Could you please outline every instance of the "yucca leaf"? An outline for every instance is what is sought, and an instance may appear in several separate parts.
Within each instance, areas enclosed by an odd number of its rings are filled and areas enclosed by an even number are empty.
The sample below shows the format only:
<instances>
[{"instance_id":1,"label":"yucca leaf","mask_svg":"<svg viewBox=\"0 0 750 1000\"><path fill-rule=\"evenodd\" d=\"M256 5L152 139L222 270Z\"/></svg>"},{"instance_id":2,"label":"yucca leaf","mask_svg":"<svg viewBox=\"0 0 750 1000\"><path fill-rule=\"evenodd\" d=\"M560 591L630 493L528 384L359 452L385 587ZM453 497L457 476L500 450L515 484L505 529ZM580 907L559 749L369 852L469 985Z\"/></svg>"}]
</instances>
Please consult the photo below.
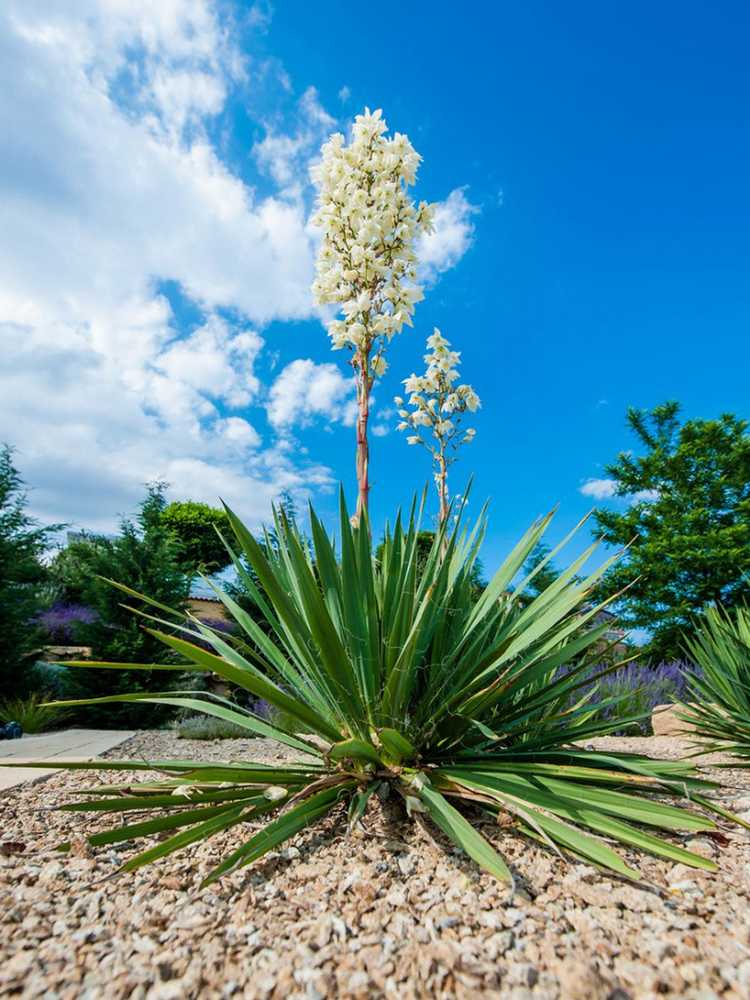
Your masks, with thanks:
<instances>
[{"instance_id":1,"label":"yucca leaf","mask_svg":"<svg viewBox=\"0 0 750 1000\"><path fill-rule=\"evenodd\" d=\"M350 829L354 828L364 815L371 797L378 787L378 782L372 782L363 789L357 789L352 796L348 813L348 824Z\"/></svg>"},{"instance_id":2,"label":"yucca leaf","mask_svg":"<svg viewBox=\"0 0 750 1000\"><path fill-rule=\"evenodd\" d=\"M417 751L413 744L400 733L392 728L383 728L378 731L378 737L386 754L392 763L399 764L405 760L412 760L416 755Z\"/></svg>"},{"instance_id":3,"label":"yucca leaf","mask_svg":"<svg viewBox=\"0 0 750 1000\"><path fill-rule=\"evenodd\" d=\"M207 579L206 582L224 605L234 621L240 626L251 641L257 645L264 657L268 673L275 670L282 679L296 690L304 691L305 700L312 704L317 713L324 714L330 708L320 696L315 686L308 683L302 673L294 667L278 646L271 641L263 630L230 596L212 581ZM203 635L211 634L212 630L203 628Z\"/></svg>"},{"instance_id":4,"label":"yucca leaf","mask_svg":"<svg viewBox=\"0 0 750 1000\"><path fill-rule=\"evenodd\" d=\"M330 739L339 740L341 736L335 726L308 706L297 699L290 696L255 671L251 671L246 663L242 666L228 663L226 659L176 637L155 630L147 629L156 637L197 664L242 687L300 721ZM237 655L232 651L230 655Z\"/></svg>"},{"instance_id":5,"label":"yucca leaf","mask_svg":"<svg viewBox=\"0 0 750 1000\"><path fill-rule=\"evenodd\" d=\"M68 804L59 807L60 811L79 812L113 812L140 811L154 808L183 810L191 806L204 803L231 803L241 800L251 800L261 802L263 798L261 787L254 785L249 787L236 786L232 789L214 793L198 793L187 796L172 793L163 795L124 795L113 798L105 798Z\"/></svg>"},{"instance_id":6,"label":"yucca leaf","mask_svg":"<svg viewBox=\"0 0 750 1000\"><path fill-rule=\"evenodd\" d=\"M120 695L46 703L51 707L58 707L62 705L77 706L112 703L145 703L159 705L167 705L190 710L219 718L254 733L275 740L301 752L322 756L318 747L286 732L249 713L232 710L205 700L176 696L171 692L155 694L140 694Z\"/></svg>"},{"instance_id":7,"label":"yucca leaf","mask_svg":"<svg viewBox=\"0 0 750 1000\"><path fill-rule=\"evenodd\" d=\"M237 850L233 852L204 879L201 885L202 888L211 884L224 874L254 862L331 810L345 790L352 787L352 783L342 783L336 787L326 789L304 800L272 821Z\"/></svg>"},{"instance_id":8,"label":"yucca leaf","mask_svg":"<svg viewBox=\"0 0 750 1000\"><path fill-rule=\"evenodd\" d=\"M374 747L369 743L363 740L352 738L347 740L336 743L327 751L327 757L333 760L343 760L348 758L352 758L364 760L380 765L382 764L380 757Z\"/></svg>"},{"instance_id":9,"label":"yucca leaf","mask_svg":"<svg viewBox=\"0 0 750 1000\"><path fill-rule=\"evenodd\" d=\"M226 814L229 808L225 805L185 810L178 813L140 822L132 823L96 834L89 835L86 839L91 846L104 846L154 835L185 826L190 826ZM59 844L56 849L60 851L70 850L70 842Z\"/></svg>"},{"instance_id":10,"label":"yucca leaf","mask_svg":"<svg viewBox=\"0 0 750 1000\"><path fill-rule=\"evenodd\" d=\"M280 583L282 576L287 576L286 569L276 561L273 569L261 547L232 511L224 504L230 523L249 563L257 575L268 597L268 601L273 607L273 615L267 619L273 625L278 638L294 657L301 668L318 684L328 703L332 708L338 706L337 693L329 678L321 668L307 640L309 631L303 618L295 607L289 594Z\"/></svg>"},{"instance_id":11,"label":"yucca leaf","mask_svg":"<svg viewBox=\"0 0 750 1000\"><path fill-rule=\"evenodd\" d=\"M59 661L60 665L66 667L78 667L96 669L105 669L151 671L171 671L180 673L193 672L206 673L203 669L192 664L176 663L167 664L155 663L129 663L109 662L92 660L76 661Z\"/></svg>"},{"instance_id":12,"label":"yucca leaf","mask_svg":"<svg viewBox=\"0 0 750 1000\"><path fill-rule=\"evenodd\" d=\"M707 609L693 637L686 640L686 648L696 668L686 673L690 695L689 702L680 704L679 716L692 730L690 735L698 749L708 752L719 750L731 753L739 766L748 766L745 762L750 755L750 608L738 607L731 612L712 607Z\"/></svg>"},{"instance_id":13,"label":"yucca leaf","mask_svg":"<svg viewBox=\"0 0 750 1000\"><path fill-rule=\"evenodd\" d=\"M46 761L40 760L32 762L0 761L0 767L57 769L66 770L159 771L167 774L174 773L186 778L195 778L206 781L273 784L282 784L291 779L304 778L308 781L326 771L323 766L312 763L298 766L277 766L235 762L231 764L221 764L199 761L151 761L117 760L61 761L58 757Z\"/></svg>"},{"instance_id":14,"label":"yucca leaf","mask_svg":"<svg viewBox=\"0 0 750 1000\"><path fill-rule=\"evenodd\" d=\"M583 793L577 801L554 795L546 795L529 788L521 789L508 782L491 785L477 776L461 775L460 786L482 792L501 805L518 805L530 811L536 822L554 842L572 850L578 855L631 878L637 877L637 873L623 862L619 855L578 829L579 825L660 856L696 867L715 870L714 863L698 855L642 831L621 820L588 806Z\"/></svg>"},{"instance_id":15,"label":"yucca leaf","mask_svg":"<svg viewBox=\"0 0 750 1000\"><path fill-rule=\"evenodd\" d=\"M604 869L610 870L628 879L638 879L638 872L626 863L619 854L602 841L583 832L574 826L544 812L530 807L533 818L549 838L584 861L591 862Z\"/></svg>"},{"instance_id":16,"label":"yucca leaf","mask_svg":"<svg viewBox=\"0 0 750 1000\"><path fill-rule=\"evenodd\" d=\"M178 609L172 608L167 605L137 591L131 588L124 583L105 577L99 577L105 582L117 589L145 603L150 606L162 611L179 620L184 617L184 611Z\"/></svg>"},{"instance_id":17,"label":"yucca leaf","mask_svg":"<svg viewBox=\"0 0 750 1000\"><path fill-rule=\"evenodd\" d=\"M615 816L666 829L697 832L716 828L715 824L706 818L683 807L677 807L647 798L591 785L582 786L578 782L550 776L538 771L528 771L524 774L505 772L483 772L479 766L472 770L473 780L487 787L506 791L516 789L516 794L534 796L540 805L555 800L574 806L577 802ZM460 772L446 767L435 773L460 781Z\"/></svg>"},{"instance_id":18,"label":"yucca leaf","mask_svg":"<svg viewBox=\"0 0 750 1000\"><path fill-rule=\"evenodd\" d=\"M468 636L494 604L505 592L529 555L541 538L554 513L552 511L543 518L538 519L528 530L511 552L492 578L481 597L472 610L468 618L466 631Z\"/></svg>"},{"instance_id":19,"label":"yucca leaf","mask_svg":"<svg viewBox=\"0 0 750 1000\"><path fill-rule=\"evenodd\" d=\"M481 867L500 880L512 884L514 880L509 869L501 857L488 841L442 795L431 786L428 781L420 776L422 782L415 787L412 782L411 787L425 806L432 820L446 835L451 841L462 849Z\"/></svg>"},{"instance_id":20,"label":"yucca leaf","mask_svg":"<svg viewBox=\"0 0 750 1000\"><path fill-rule=\"evenodd\" d=\"M242 806L233 806L217 816L199 823L182 832L164 840L157 845L138 854L123 864L120 870L124 872L134 871L143 866L178 851L191 844L205 840L241 822L251 814Z\"/></svg>"}]
</instances>

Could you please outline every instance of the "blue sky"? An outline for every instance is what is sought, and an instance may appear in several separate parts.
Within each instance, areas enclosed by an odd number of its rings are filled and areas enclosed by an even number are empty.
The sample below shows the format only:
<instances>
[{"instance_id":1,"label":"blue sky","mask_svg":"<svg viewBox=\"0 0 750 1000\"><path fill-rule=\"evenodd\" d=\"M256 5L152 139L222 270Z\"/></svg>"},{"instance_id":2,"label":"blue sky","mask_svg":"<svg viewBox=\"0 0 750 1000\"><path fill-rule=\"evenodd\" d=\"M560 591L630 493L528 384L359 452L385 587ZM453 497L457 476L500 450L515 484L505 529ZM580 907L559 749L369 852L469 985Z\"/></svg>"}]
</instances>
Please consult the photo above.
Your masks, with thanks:
<instances>
[{"instance_id":1,"label":"blue sky","mask_svg":"<svg viewBox=\"0 0 750 1000\"><path fill-rule=\"evenodd\" d=\"M136 503L144 480L158 476L172 481L174 494L211 500L220 492L257 524L275 493L286 487L332 513L335 483L342 479L353 499L353 428L345 423L348 373L341 354L332 354L308 293L315 244L306 226L312 195L306 173L323 136L347 125L364 104L382 108L391 128L406 132L424 159L415 195L444 205L427 297L417 308L414 328L394 342L388 376L376 390L374 423L382 428L399 379L420 368L424 338L437 325L462 353L462 372L484 399L476 438L455 470L456 485L473 472L475 503L490 497L493 511L485 558L489 568L536 514L561 504L553 537L561 536L593 503L582 491L630 441L624 425L625 408L678 398L689 416L711 417L727 409L750 417L748 402L750 69L746 54L750 9L741 3L485 4L460 13L453 5L379 3L374 17L349 4L288 2L272 7L188 0L152 5L135 2L114 17L102 0L29 6L12 0L2 15L2 71L12 75L0 102L11 151L0 168L0 185L9 220L0 249L0 334L8 350L0 417L4 436L14 443L39 517L104 529ZM392 432L372 439L373 514L378 524L428 479L428 461Z\"/></svg>"}]
</instances>

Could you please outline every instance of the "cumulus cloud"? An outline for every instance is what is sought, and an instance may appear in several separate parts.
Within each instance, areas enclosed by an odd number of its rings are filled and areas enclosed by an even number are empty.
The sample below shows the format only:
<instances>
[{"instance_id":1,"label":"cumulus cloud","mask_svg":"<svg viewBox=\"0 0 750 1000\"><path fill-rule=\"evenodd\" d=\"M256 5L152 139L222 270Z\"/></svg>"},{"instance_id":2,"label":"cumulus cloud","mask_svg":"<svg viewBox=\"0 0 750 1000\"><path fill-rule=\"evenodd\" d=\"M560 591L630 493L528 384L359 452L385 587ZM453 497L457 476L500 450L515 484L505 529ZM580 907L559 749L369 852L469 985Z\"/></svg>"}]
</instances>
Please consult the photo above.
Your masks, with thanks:
<instances>
[{"instance_id":1,"label":"cumulus cloud","mask_svg":"<svg viewBox=\"0 0 750 1000\"><path fill-rule=\"evenodd\" d=\"M586 481L580 488L581 494L600 500L611 498L615 496L617 485L615 480L611 479L597 479L593 478Z\"/></svg>"},{"instance_id":2,"label":"cumulus cloud","mask_svg":"<svg viewBox=\"0 0 750 1000\"><path fill-rule=\"evenodd\" d=\"M640 502L651 503L657 501L660 497L660 492L656 489L646 489L635 492L630 498L632 503L636 503Z\"/></svg>"},{"instance_id":3,"label":"cumulus cloud","mask_svg":"<svg viewBox=\"0 0 750 1000\"><path fill-rule=\"evenodd\" d=\"M111 312L126 298L152 301L152 276L179 282L190 297L207 310L231 305L256 322L309 316L313 249L305 230L305 210L278 196L257 200L251 188L227 169L200 128L184 131L186 120L196 125L220 107L231 78L231 57L220 55L224 41L210 14L214 5L197 2L116 5L119 15L109 24L110 3L81 4L89 10L52 19L45 6L11 3L2 17L0 113L6 139L2 179L5 220L2 258L3 286L15 289L18 310L32 300L74 322L89 314L92 298ZM121 83L135 69L147 79L134 90Z\"/></svg>"},{"instance_id":4,"label":"cumulus cloud","mask_svg":"<svg viewBox=\"0 0 750 1000\"><path fill-rule=\"evenodd\" d=\"M599 500L611 499L617 496L617 482L613 479L599 479L593 478L586 481L580 488L580 492L584 495ZM621 495L621 499L631 504L642 503L652 503L659 499L661 493L656 489L643 489L630 494Z\"/></svg>"},{"instance_id":5,"label":"cumulus cloud","mask_svg":"<svg viewBox=\"0 0 750 1000\"><path fill-rule=\"evenodd\" d=\"M194 387L173 379L177 399L181 387L186 396L183 406L169 405L151 395L151 387L130 389L107 356L95 354L84 341L54 347L38 339L30 329L0 327L8 364L0 400L0 426L12 431L20 466L31 487L32 510L46 521L67 521L94 530L112 530L118 514L131 511L148 480L161 479L172 483L172 495L214 502L221 495L256 526L268 515L270 499L286 488L300 496L332 484L331 472L315 462L302 467L280 448L260 448L261 438L249 421L237 415L224 416L208 396L194 396ZM195 406L195 398L203 399L203 410Z\"/></svg>"},{"instance_id":6,"label":"cumulus cloud","mask_svg":"<svg viewBox=\"0 0 750 1000\"><path fill-rule=\"evenodd\" d=\"M377 413L377 420L372 427L372 432L375 437L383 437L388 435L392 429L392 421L396 411L391 407L387 407Z\"/></svg>"},{"instance_id":7,"label":"cumulus cloud","mask_svg":"<svg viewBox=\"0 0 750 1000\"><path fill-rule=\"evenodd\" d=\"M47 520L70 520L91 528L112 528L116 513L132 509L145 481L158 477L173 481L175 492L215 500L222 481L250 520L261 518L269 494L325 483L331 475L320 467L298 469L290 456L271 446L264 453L258 432L242 410L257 400L261 388L254 364L264 343L253 324L310 316L314 247L306 231L306 210L283 193L262 199L222 162L206 131L246 69L212 3L201 0L118 4L89 0L73 5L29 4L14 0L0 14L0 122L5 139L0 188L4 209L3 239L0 243L0 338L3 354L0 424L18 449L18 463L32 486L32 509ZM161 287L171 281L205 318L193 329L183 329Z\"/></svg>"},{"instance_id":8,"label":"cumulus cloud","mask_svg":"<svg viewBox=\"0 0 750 1000\"><path fill-rule=\"evenodd\" d=\"M245 178L223 158L217 137L231 128L227 103L258 69L235 45L230 7L207 0L79 0L68 3L8 1L0 6L0 126L5 141L0 167L3 231L0 246L0 426L18 449L18 465L30 484L33 513L49 521L67 520L91 529L110 530L118 514L132 510L146 481L159 478L172 482L174 494L213 501L220 493L254 524L267 514L269 500L284 488L299 494L329 487L332 472L288 445L288 430L318 420L349 425L353 420L352 385L335 366L300 358L283 369L267 392L258 374L268 323L315 317L310 293L316 238L309 230L309 162L335 123L312 86L304 92L287 122L248 106L248 115L265 127L265 137L254 147L252 163L271 182L259 196L256 172ZM472 207L459 188L439 207L437 233L423 249L428 269L436 276L459 259L470 244ZM265 407L277 439L265 442L250 409ZM243 23L260 31L268 21L265 5ZM278 86L286 93L292 82L275 61Z\"/></svg>"},{"instance_id":9,"label":"cumulus cloud","mask_svg":"<svg viewBox=\"0 0 750 1000\"><path fill-rule=\"evenodd\" d=\"M353 380L345 376L334 363L316 364L313 359L295 359L281 371L271 387L267 407L269 421L275 428L282 430L297 426L306 426L315 418L323 418L330 423L337 422L352 426L356 416L356 406L353 397Z\"/></svg>"},{"instance_id":10,"label":"cumulus cloud","mask_svg":"<svg viewBox=\"0 0 750 1000\"><path fill-rule=\"evenodd\" d=\"M434 283L440 274L455 266L465 254L472 244L475 227L471 218L479 212L479 208L469 202L466 196L466 188L455 188L444 201L437 203L434 220L435 225L432 233L421 236L417 250L424 280L429 284Z\"/></svg>"},{"instance_id":11,"label":"cumulus cloud","mask_svg":"<svg viewBox=\"0 0 750 1000\"><path fill-rule=\"evenodd\" d=\"M279 133L269 126L263 139L253 146L253 155L261 171L265 172L280 186L284 188L287 196L300 197L304 187L308 182L307 170L309 162L336 125L336 119L327 113L320 103L316 89L310 86L302 96L298 104L292 133L285 132Z\"/></svg>"},{"instance_id":12,"label":"cumulus cloud","mask_svg":"<svg viewBox=\"0 0 750 1000\"><path fill-rule=\"evenodd\" d=\"M206 323L188 335L174 340L154 359L153 369L164 375L169 383L181 384L197 393L203 393L237 408L249 404L260 388L260 382L252 369L265 341L254 331L249 329L236 330L219 317L210 317Z\"/></svg>"},{"instance_id":13,"label":"cumulus cloud","mask_svg":"<svg viewBox=\"0 0 750 1000\"><path fill-rule=\"evenodd\" d=\"M235 446L243 452L247 449L255 449L260 445L261 439L258 433L245 419L238 417L229 417L217 423L217 429L227 446Z\"/></svg>"}]
</instances>

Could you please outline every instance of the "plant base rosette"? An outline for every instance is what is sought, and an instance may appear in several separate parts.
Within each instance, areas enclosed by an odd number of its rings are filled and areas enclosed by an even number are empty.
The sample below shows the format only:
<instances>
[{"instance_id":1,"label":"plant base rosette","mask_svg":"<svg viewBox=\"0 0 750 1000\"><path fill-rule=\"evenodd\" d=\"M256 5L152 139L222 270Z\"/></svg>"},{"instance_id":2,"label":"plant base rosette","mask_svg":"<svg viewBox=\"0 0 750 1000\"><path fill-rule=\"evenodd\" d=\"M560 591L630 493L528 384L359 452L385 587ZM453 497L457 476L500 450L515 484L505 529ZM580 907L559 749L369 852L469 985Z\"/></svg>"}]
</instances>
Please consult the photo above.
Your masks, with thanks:
<instances>
[{"instance_id":1,"label":"plant base rosette","mask_svg":"<svg viewBox=\"0 0 750 1000\"><path fill-rule=\"evenodd\" d=\"M530 579L518 579L523 565L551 519L538 520L518 543L477 601L471 575L485 528L484 515L472 530L440 528L426 562L418 556L419 517L414 506L405 522L398 516L375 560L366 519L354 528L341 498L337 548L311 509L311 544L281 514L276 516L274 538L255 539L230 510L232 561L258 612L251 616L217 586L211 585L238 628L229 636L117 584L140 608L150 631L187 662L156 665L85 663L86 667L211 673L268 703L286 722L282 726L204 690L124 695L65 704L147 701L207 714L288 746L301 759L282 766L248 762L148 761L40 762L33 766L160 773L161 779L88 789L88 799L63 806L64 810L120 814L121 826L88 837L93 846L166 834L166 838L134 855L122 867L127 872L249 821L268 819L262 828L237 846L204 880L205 884L254 861L326 815L345 806L353 825L365 814L371 794L388 789L403 800L407 814L421 814L493 876L510 883L512 875L500 854L470 821L478 808L496 819L504 835L519 834L628 878L639 877L613 846L620 844L699 868L715 870L715 863L681 847L674 836L716 829L713 816L735 819L709 796L713 788L690 763L596 751L584 744L624 724L601 716L615 699L591 705L589 670L609 624L598 625L589 594L609 563L581 579L580 572L593 546L532 601L522 598Z\"/></svg>"}]
</instances>

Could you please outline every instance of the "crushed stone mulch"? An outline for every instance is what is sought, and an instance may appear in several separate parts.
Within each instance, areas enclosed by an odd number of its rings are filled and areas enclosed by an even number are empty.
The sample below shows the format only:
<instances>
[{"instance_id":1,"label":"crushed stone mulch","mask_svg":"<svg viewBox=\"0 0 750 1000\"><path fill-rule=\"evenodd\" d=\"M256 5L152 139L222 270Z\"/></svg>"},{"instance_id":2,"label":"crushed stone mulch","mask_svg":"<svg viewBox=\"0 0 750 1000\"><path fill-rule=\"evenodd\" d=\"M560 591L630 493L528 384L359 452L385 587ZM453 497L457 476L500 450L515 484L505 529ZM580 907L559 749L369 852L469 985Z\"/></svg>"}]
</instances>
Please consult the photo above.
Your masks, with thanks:
<instances>
[{"instance_id":1,"label":"crushed stone mulch","mask_svg":"<svg viewBox=\"0 0 750 1000\"><path fill-rule=\"evenodd\" d=\"M374 801L362 828L348 836L344 810L294 838L285 847L200 893L196 887L207 871L253 829L251 823L136 872L109 878L134 849L132 844L90 849L83 835L111 827L113 819L48 810L71 800L70 790L128 779L127 773L69 772L7 791L0 804L0 996L166 1000L200 997L254 997L284 1000L322 1000L329 997L462 998L488 997L508 1000L642 1000L676 996L690 1000L746 1000L750 994L750 833L721 823L723 837L689 836L679 841L721 864L718 876L623 850L623 854L643 873L643 885L627 883L559 856L488 821L480 826L504 854L516 877L515 893L478 870L469 859L423 825L405 820L399 802ZM143 732L105 756L120 759L286 760L286 750L264 740L189 742L166 732ZM667 737L599 740L597 746L679 757L687 745ZM722 803L750 816L750 774L722 769ZM71 839L72 852L62 856L54 846Z\"/></svg>"}]
</instances>

